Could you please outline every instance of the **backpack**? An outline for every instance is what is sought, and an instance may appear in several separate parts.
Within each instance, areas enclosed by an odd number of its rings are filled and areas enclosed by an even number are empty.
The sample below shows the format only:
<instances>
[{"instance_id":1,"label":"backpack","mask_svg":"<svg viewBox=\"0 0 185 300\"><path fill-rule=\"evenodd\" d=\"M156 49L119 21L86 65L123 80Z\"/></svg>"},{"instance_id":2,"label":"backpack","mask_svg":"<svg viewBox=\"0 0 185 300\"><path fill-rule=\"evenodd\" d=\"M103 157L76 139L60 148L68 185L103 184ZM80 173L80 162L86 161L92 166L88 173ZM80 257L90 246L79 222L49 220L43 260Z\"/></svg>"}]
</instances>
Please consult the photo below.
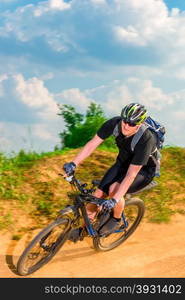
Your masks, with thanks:
<instances>
[{"instance_id":1,"label":"backpack","mask_svg":"<svg viewBox=\"0 0 185 300\"><path fill-rule=\"evenodd\" d=\"M152 118L149 116L141 126L134 136L131 143L131 150L134 151L136 145L146 130L148 129L155 134L156 138L157 141L155 150L150 154L150 156L153 160L156 166L155 175L157 177L161 176L160 175L160 163L161 155L160 150L162 149L164 141L165 129L165 127L157 121ZM116 138L119 134L121 127L121 120L115 127L113 133L113 134Z\"/></svg>"}]
</instances>

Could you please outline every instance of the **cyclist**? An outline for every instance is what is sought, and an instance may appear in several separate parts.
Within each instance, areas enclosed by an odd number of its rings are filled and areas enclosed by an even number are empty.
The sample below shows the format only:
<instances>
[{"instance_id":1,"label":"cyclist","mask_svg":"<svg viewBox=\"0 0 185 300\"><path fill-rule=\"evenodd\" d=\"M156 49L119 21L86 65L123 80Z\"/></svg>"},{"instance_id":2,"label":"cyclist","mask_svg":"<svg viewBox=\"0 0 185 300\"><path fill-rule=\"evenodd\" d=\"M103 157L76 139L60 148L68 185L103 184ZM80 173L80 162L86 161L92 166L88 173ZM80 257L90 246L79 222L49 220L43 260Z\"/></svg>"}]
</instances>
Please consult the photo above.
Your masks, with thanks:
<instances>
[{"instance_id":1,"label":"cyclist","mask_svg":"<svg viewBox=\"0 0 185 300\"><path fill-rule=\"evenodd\" d=\"M65 176L66 176L74 172L77 166L86 158L107 138L112 135L117 125L118 133L115 139L119 152L116 161L113 166L107 170L94 194L97 198L105 198L105 194L110 198L103 205L102 209L113 209L113 214L100 230L100 233L106 234L110 233L119 227L122 213L125 204L124 195L128 192L135 192L143 188L151 182L155 174L155 164L153 160L150 156L156 147L156 137L150 130L146 130L136 145L133 152L131 149L131 143L134 136L139 129L141 125L147 118L147 111L145 107L138 103L132 103L127 105L122 109L121 116L116 116L105 122L97 132L97 133L83 148L75 158L71 162L64 164ZM98 209L95 204L89 203L87 206L87 214L92 221L96 214ZM82 228L78 230L74 230L70 236L70 239L74 241L78 240L81 232Z\"/></svg>"}]
</instances>

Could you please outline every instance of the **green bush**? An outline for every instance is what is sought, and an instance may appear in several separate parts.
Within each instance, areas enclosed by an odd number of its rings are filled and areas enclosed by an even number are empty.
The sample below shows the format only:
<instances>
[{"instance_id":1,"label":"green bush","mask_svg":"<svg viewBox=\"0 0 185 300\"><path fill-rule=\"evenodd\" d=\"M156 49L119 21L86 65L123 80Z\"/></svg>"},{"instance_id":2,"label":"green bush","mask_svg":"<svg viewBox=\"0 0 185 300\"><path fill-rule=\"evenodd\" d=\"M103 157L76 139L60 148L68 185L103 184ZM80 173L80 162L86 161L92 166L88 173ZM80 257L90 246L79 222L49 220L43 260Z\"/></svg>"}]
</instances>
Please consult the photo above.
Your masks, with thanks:
<instances>
[{"instance_id":1,"label":"green bush","mask_svg":"<svg viewBox=\"0 0 185 300\"><path fill-rule=\"evenodd\" d=\"M59 106L60 111L59 115L63 117L67 129L60 133L59 134L61 139L61 143L63 148L78 148L83 146L90 140L94 137L98 130L101 126L107 119L105 116L101 106L94 103L91 103L89 106L85 115L80 114L76 112L75 108L69 105L65 105ZM103 142L104 146L111 147L115 148L114 140L112 137Z\"/></svg>"}]
</instances>

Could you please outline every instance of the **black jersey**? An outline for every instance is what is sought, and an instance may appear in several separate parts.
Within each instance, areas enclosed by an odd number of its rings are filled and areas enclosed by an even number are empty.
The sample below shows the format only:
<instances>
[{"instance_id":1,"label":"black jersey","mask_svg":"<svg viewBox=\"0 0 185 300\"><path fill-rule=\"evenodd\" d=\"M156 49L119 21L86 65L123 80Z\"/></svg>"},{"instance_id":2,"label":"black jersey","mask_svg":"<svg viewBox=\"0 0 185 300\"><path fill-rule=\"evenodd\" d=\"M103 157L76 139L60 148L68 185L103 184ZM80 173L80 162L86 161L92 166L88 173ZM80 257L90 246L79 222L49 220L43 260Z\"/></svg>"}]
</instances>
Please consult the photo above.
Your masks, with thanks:
<instances>
[{"instance_id":1,"label":"black jersey","mask_svg":"<svg viewBox=\"0 0 185 300\"><path fill-rule=\"evenodd\" d=\"M129 166L130 164L139 165L145 166L145 168L151 167L155 167L155 164L150 156L153 151L155 150L156 146L156 139L153 133L148 129L147 129L142 136L136 145L133 152L131 149L131 143L134 136L135 135L133 135L129 137L125 136L122 132L119 132L118 136L115 138L117 146L118 146L119 152L117 159L122 163L126 164ZM121 120L121 118L119 117L115 117L105 122L98 131L97 134L101 139L105 139L112 135L115 127Z\"/></svg>"}]
</instances>

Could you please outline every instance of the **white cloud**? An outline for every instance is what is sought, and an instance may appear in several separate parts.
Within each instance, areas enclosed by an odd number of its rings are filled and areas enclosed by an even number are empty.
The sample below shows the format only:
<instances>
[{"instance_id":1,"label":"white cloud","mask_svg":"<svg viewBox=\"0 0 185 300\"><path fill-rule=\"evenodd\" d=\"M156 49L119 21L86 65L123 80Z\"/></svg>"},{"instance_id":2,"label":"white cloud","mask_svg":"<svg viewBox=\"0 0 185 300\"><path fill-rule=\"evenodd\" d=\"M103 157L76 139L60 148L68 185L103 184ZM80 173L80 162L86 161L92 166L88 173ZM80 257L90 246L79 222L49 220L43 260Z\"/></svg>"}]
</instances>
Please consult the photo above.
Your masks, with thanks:
<instances>
[{"instance_id":1,"label":"white cloud","mask_svg":"<svg viewBox=\"0 0 185 300\"><path fill-rule=\"evenodd\" d=\"M8 12L3 16L4 24L0 29L0 35L8 37L13 34L20 41L24 43L39 38L43 39L52 49L59 53L67 53L71 50L75 51L74 55L80 54L84 53L84 63L86 55L92 57L94 52L96 54L94 58L98 58L97 52L88 45L98 45L97 41L102 37L102 46L107 47L111 45L118 49L123 46L123 56L126 43L127 46L141 47L144 49L148 47L152 58L152 53L158 55L172 65L185 62L185 54L184 50L185 44L185 14L181 13L178 9L174 9L170 12L162 0L144 0L140 1L136 0L116 0L107 2L103 0L92 0L79 2L75 0L67 3L62 0L50 0L26 5L12 12ZM106 9L103 9L104 6L98 4L106 4ZM112 59L116 55L116 51L112 55ZM90 12L88 20L87 17L87 12ZM100 59L102 59L100 48Z\"/></svg>"},{"instance_id":2,"label":"white cloud","mask_svg":"<svg viewBox=\"0 0 185 300\"><path fill-rule=\"evenodd\" d=\"M57 52L62 52L64 53L68 51L70 49L67 46L62 43L61 42L60 38L58 37L61 35L57 34L55 35L54 33L53 37L51 36L49 37L48 42L49 46L54 50Z\"/></svg>"},{"instance_id":3,"label":"white cloud","mask_svg":"<svg viewBox=\"0 0 185 300\"><path fill-rule=\"evenodd\" d=\"M16 82L16 91L21 101L29 107L38 111L37 113L43 118L52 119L56 118L56 115L58 111L57 105L53 97L49 92L47 88L44 85L43 81L35 77L27 80L23 79L25 78L20 74L16 74L14 78Z\"/></svg>"},{"instance_id":4,"label":"white cloud","mask_svg":"<svg viewBox=\"0 0 185 300\"><path fill-rule=\"evenodd\" d=\"M146 41L145 40L140 34L137 30L137 29L132 26L128 26L126 29L120 26L115 26L113 30L115 34L119 41L123 41L126 42L140 46L144 46L146 45Z\"/></svg>"},{"instance_id":5,"label":"white cloud","mask_svg":"<svg viewBox=\"0 0 185 300\"><path fill-rule=\"evenodd\" d=\"M178 70L175 71L173 75L175 77L181 80L185 80L185 68L180 66L178 69Z\"/></svg>"},{"instance_id":6,"label":"white cloud","mask_svg":"<svg viewBox=\"0 0 185 300\"><path fill-rule=\"evenodd\" d=\"M53 94L51 94L45 86L43 81L35 77L26 80L22 74L17 74L11 75L5 74L1 74L0 79L0 92L2 87L4 93L0 93L0 101L1 106L0 117L1 120L0 125L0 151L9 153L13 150L17 152L21 149L25 149L27 151L52 151L55 145L61 143L58 135L64 126L62 118L56 115L59 111L55 100Z\"/></svg>"},{"instance_id":7,"label":"white cloud","mask_svg":"<svg viewBox=\"0 0 185 300\"><path fill-rule=\"evenodd\" d=\"M165 125L167 133L165 142L166 144L183 146L184 148L185 144L184 136L180 128L184 127L185 115L185 90L180 90L174 93L165 93L163 89L159 86L155 86L151 80L142 79L134 77L131 77L123 82L119 80L110 83L110 84L103 87L90 90L88 92L89 97L93 97L98 100L98 93L104 94L104 99L103 103L99 102L108 116L112 117L116 115L120 115L121 109L127 104L131 102L137 102L141 103L145 105L148 111L151 116Z\"/></svg>"},{"instance_id":8,"label":"white cloud","mask_svg":"<svg viewBox=\"0 0 185 300\"><path fill-rule=\"evenodd\" d=\"M6 74L0 74L0 97L2 97L4 95L3 82L4 81L8 79L8 75Z\"/></svg>"},{"instance_id":9,"label":"white cloud","mask_svg":"<svg viewBox=\"0 0 185 300\"><path fill-rule=\"evenodd\" d=\"M185 141L182 137L182 133L180 129L184 126L185 114L185 89L174 93L167 93L160 87L155 85L152 80L142 79L135 77L130 77L126 80L115 80L106 85L97 86L96 88L88 89L82 92L76 89L65 90L61 99L62 102L71 104L71 105L75 106L78 112L83 112L89 103L88 99L93 99L93 101L102 106L104 112L109 118L120 115L121 109L127 104L131 102L138 102L144 104L152 117L162 123L166 128L166 135L165 144L184 146ZM84 99L83 106L80 99ZM64 97L65 99L67 102L64 101Z\"/></svg>"},{"instance_id":10,"label":"white cloud","mask_svg":"<svg viewBox=\"0 0 185 300\"><path fill-rule=\"evenodd\" d=\"M81 92L78 88L75 88L71 89L65 90L60 93L56 95L56 97L61 103L66 104L68 104L77 107L83 112L86 110L89 105L93 100L92 98L88 98L85 94L86 93Z\"/></svg>"},{"instance_id":11,"label":"white cloud","mask_svg":"<svg viewBox=\"0 0 185 300\"><path fill-rule=\"evenodd\" d=\"M159 55L159 57L163 58L163 64L167 64L173 68L185 62L185 54L184 50L185 44L185 14L181 13L179 9L173 9L170 13L162 0L157 1L155 0L142 0L144 1L133 0L125 1L117 0L116 2L120 9L119 11L123 16L122 22L115 22L118 24L113 24L113 33L116 41L117 40L124 49L125 45L136 46L145 48L150 46L150 53L155 53ZM134 50L137 56L137 49Z\"/></svg>"},{"instance_id":12,"label":"white cloud","mask_svg":"<svg viewBox=\"0 0 185 300\"><path fill-rule=\"evenodd\" d=\"M174 114L176 120L178 120L185 121L185 112L183 111L175 111Z\"/></svg>"},{"instance_id":13,"label":"white cloud","mask_svg":"<svg viewBox=\"0 0 185 300\"><path fill-rule=\"evenodd\" d=\"M139 102L149 106L150 107L160 111L161 110L167 105L172 104L173 100L171 96L165 94L161 89L161 88L153 86L153 84L151 80L141 80L137 78L128 78L128 83L133 92L134 96L134 99L136 99L136 102Z\"/></svg>"},{"instance_id":14,"label":"white cloud","mask_svg":"<svg viewBox=\"0 0 185 300\"><path fill-rule=\"evenodd\" d=\"M57 122L48 123L26 124L19 124L12 122L0 122L0 152L4 152L9 155L13 151L17 152L22 149L26 151L35 151L40 152L53 151L55 145L60 144L60 140L58 134L62 130L63 126Z\"/></svg>"},{"instance_id":15,"label":"white cloud","mask_svg":"<svg viewBox=\"0 0 185 300\"><path fill-rule=\"evenodd\" d=\"M26 137L25 132L26 132L26 128L16 123L6 122L0 122L0 152L4 152L9 153L12 151L20 150L20 146L24 147L27 142L26 139L23 138Z\"/></svg>"},{"instance_id":16,"label":"white cloud","mask_svg":"<svg viewBox=\"0 0 185 300\"><path fill-rule=\"evenodd\" d=\"M4 80L8 79L8 75L6 74L0 74L0 82L4 81Z\"/></svg>"},{"instance_id":17,"label":"white cloud","mask_svg":"<svg viewBox=\"0 0 185 300\"><path fill-rule=\"evenodd\" d=\"M8 135L7 132L7 130L6 123L2 122L0 122L0 152L8 151L7 150L10 146L14 146L12 145L11 144L11 140Z\"/></svg>"},{"instance_id":18,"label":"white cloud","mask_svg":"<svg viewBox=\"0 0 185 300\"><path fill-rule=\"evenodd\" d=\"M137 77L130 77L125 80L115 80L106 85L85 91L90 98L93 98L101 104L103 102L103 107L108 115L119 114L124 105L128 104L130 102L138 102L143 104L154 111L158 111L158 112L162 111L166 107L173 104L175 101L175 95L166 94L160 87L154 85L153 81L146 79L141 79Z\"/></svg>"},{"instance_id":19,"label":"white cloud","mask_svg":"<svg viewBox=\"0 0 185 300\"><path fill-rule=\"evenodd\" d=\"M178 9L169 11L162 0L115 0L111 1L99 0L74 0L68 3L61 1L48 0L26 5L13 10L1 12L0 36L5 42L1 50L5 52L1 57L1 68L8 73L0 75L0 99L2 107L8 106L5 112L10 110L9 118L14 117L23 124L10 123L7 127L16 129L16 134L22 136L26 139L26 129L22 129L28 119L34 140L47 142L56 140L56 133L59 127L56 120L58 111L56 101L74 106L79 111L84 113L91 101L95 101L100 104L109 116L119 114L122 107L130 101L135 101L144 103L152 113L167 123L169 135L176 138L176 142L181 142L178 126L184 122L185 100L185 93L182 89L185 76L184 64L185 60L185 14ZM11 140L7 130L3 140ZM44 81L53 79L46 85ZM6 74L15 74L13 77Z\"/></svg>"},{"instance_id":20,"label":"white cloud","mask_svg":"<svg viewBox=\"0 0 185 300\"><path fill-rule=\"evenodd\" d=\"M142 79L135 77L130 77L126 80L114 80L106 85L97 86L96 88L89 89L82 91L76 88L61 91L61 93L51 94L45 86L43 81L37 78L25 79L21 73L14 75L14 86L10 86L11 81L4 75L0 78L5 78L10 90L16 91L17 97L15 100L28 108L28 112L37 114L37 122L20 124L11 122L1 122L0 127L2 144L0 150L7 149L12 149L17 150L21 148L29 150L44 151L52 150L56 144L60 142L58 135L64 128L64 123L62 118L57 116L52 110L53 104L56 108L56 99L60 103L73 105L79 113L85 112L91 101L93 101L101 105L107 116L112 117L120 114L121 109L129 102L139 102L144 103L152 116L164 123L167 128L167 143L172 144L183 145L182 133L176 129L183 125L185 117L184 113L185 109L185 89L175 93L167 94L161 88L157 86L150 80ZM14 99L7 94L6 99L11 98L13 106ZM16 94L12 92L11 96ZM176 126L172 125L179 124Z\"/></svg>"},{"instance_id":21,"label":"white cloud","mask_svg":"<svg viewBox=\"0 0 185 300\"><path fill-rule=\"evenodd\" d=\"M44 75L40 76L40 80L44 81L53 79L54 75L52 72L47 72L49 73L43 74Z\"/></svg>"},{"instance_id":22,"label":"white cloud","mask_svg":"<svg viewBox=\"0 0 185 300\"><path fill-rule=\"evenodd\" d=\"M106 112L107 110L108 115L118 114L119 115L121 110L123 107L125 105L130 102L132 102L132 95L128 87L124 84L119 84L119 85L114 87L112 91L109 92L106 96L106 100L104 106Z\"/></svg>"},{"instance_id":23,"label":"white cloud","mask_svg":"<svg viewBox=\"0 0 185 300\"><path fill-rule=\"evenodd\" d=\"M62 0L49 0L48 3L48 4L51 9L62 10L68 9L72 6L71 5L70 3L67 3Z\"/></svg>"},{"instance_id":24,"label":"white cloud","mask_svg":"<svg viewBox=\"0 0 185 300\"><path fill-rule=\"evenodd\" d=\"M102 5L107 4L106 0L90 0L93 4L101 5L104 4Z\"/></svg>"},{"instance_id":25,"label":"white cloud","mask_svg":"<svg viewBox=\"0 0 185 300\"><path fill-rule=\"evenodd\" d=\"M50 129L47 124L43 123L40 123L36 124L32 126L33 134L38 137L42 140L49 140L53 142L54 139L53 132L50 131ZM59 139L55 138L55 142L59 141L57 140Z\"/></svg>"},{"instance_id":26,"label":"white cloud","mask_svg":"<svg viewBox=\"0 0 185 300\"><path fill-rule=\"evenodd\" d=\"M37 17L41 17L42 15L51 11L60 11L67 10L71 8L71 4L69 3L67 3L62 0L49 0L42 3L41 1L36 7L33 12L34 16Z\"/></svg>"}]
</instances>

